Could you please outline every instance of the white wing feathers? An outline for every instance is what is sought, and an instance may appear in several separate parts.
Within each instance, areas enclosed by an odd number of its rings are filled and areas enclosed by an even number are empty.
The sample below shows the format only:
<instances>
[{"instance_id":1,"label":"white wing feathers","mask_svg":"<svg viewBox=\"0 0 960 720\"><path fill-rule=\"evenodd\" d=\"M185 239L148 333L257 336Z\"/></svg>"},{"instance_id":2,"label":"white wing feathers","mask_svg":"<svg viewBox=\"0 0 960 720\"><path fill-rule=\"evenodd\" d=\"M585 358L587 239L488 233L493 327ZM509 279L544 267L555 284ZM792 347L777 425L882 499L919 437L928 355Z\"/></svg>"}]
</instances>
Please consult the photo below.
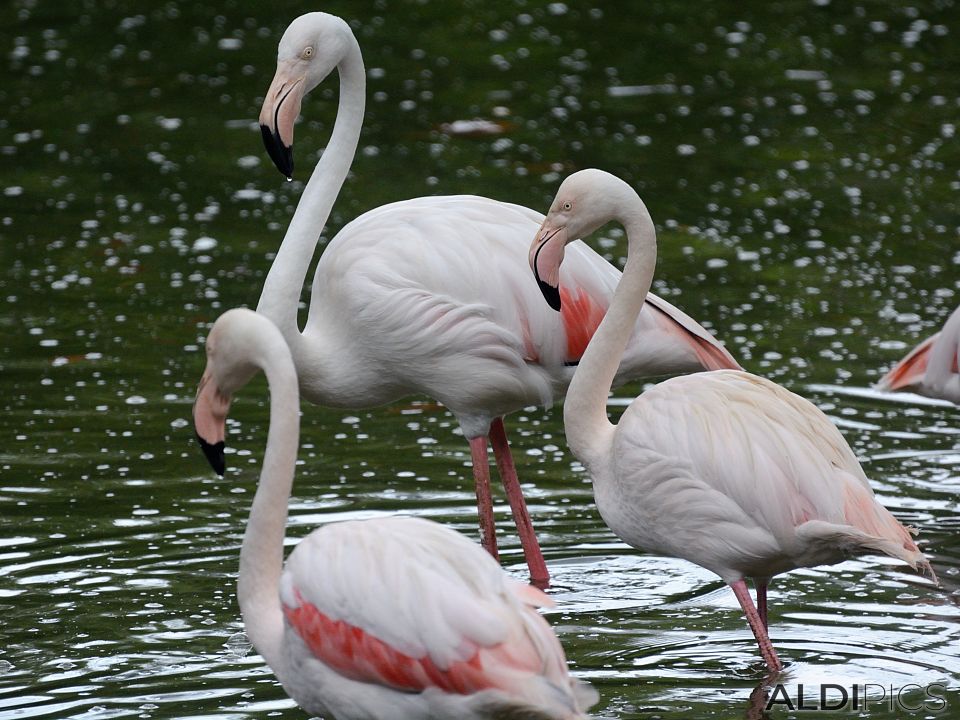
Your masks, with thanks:
<instances>
[{"instance_id":1,"label":"white wing feathers","mask_svg":"<svg viewBox=\"0 0 960 720\"><path fill-rule=\"evenodd\" d=\"M721 371L671 379L647 391L624 413L615 442L623 454L617 473L625 485L635 483L636 504L658 508L656 517L643 516L638 523L646 526L639 545L687 557L725 577L751 575L751 556L775 569L779 557L784 568L841 561L844 555L825 542L812 542L818 534L847 532L847 550L900 546L900 552L885 551L914 564L922 558L905 530L875 499L865 474L838 429L815 405L764 379L736 371ZM631 467L643 466L646 472L631 474ZM724 533L715 532L719 524L727 526ZM872 546L863 540L872 536Z\"/></svg>"},{"instance_id":2,"label":"white wing feathers","mask_svg":"<svg viewBox=\"0 0 960 720\"><path fill-rule=\"evenodd\" d=\"M523 606L513 581L486 552L459 533L418 518L398 517L368 522L330 523L305 538L290 556L281 585L281 601L290 608L299 605L295 592L332 620L345 622L374 636L403 653L417 659L428 655L441 669L470 658L479 647L488 647L504 641L510 633L509 616Z\"/></svg>"}]
</instances>

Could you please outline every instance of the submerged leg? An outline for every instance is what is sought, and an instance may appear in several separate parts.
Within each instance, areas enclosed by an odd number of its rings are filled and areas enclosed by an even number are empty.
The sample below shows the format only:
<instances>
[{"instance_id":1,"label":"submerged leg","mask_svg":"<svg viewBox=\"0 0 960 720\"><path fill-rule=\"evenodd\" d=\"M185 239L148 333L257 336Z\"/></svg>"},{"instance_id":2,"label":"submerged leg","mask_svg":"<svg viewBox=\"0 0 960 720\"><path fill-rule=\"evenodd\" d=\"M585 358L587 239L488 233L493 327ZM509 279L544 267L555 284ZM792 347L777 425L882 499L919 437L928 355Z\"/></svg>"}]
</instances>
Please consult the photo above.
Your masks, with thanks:
<instances>
[{"instance_id":1,"label":"submerged leg","mask_svg":"<svg viewBox=\"0 0 960 720\"><path fill-rule=\"evenodd\" d=\"M748 622L758 643L759 648L764 660L771 671L779 671L783 667L770 640L763 622L751 598L745 581L742 579L730 584L746 616Z\"/></svg>"},{"instance_id":2,"label":"submerged leg","mask_svg":"<svg viewBox=\"0 0 960 720\"><path fill-rule=\"evenodd\" d=\"M497 418L491 423L490 436L498 468L512 512L531 577L532 584L544 589L549 583L549 575L523 496L505 432L502 418Z\"/></svg>"},{"instance_id":3,"label":"submerged leg","mask_svg":"<svg viewBox=\"0 0 960 720\"><path fill-rule=\"evenodd\" d=\"M481 545L497 560L498 554L490 482L489 462L487 455L487 439L484 435L469 440L477 500Z\"/></svg>"}]
</instances>

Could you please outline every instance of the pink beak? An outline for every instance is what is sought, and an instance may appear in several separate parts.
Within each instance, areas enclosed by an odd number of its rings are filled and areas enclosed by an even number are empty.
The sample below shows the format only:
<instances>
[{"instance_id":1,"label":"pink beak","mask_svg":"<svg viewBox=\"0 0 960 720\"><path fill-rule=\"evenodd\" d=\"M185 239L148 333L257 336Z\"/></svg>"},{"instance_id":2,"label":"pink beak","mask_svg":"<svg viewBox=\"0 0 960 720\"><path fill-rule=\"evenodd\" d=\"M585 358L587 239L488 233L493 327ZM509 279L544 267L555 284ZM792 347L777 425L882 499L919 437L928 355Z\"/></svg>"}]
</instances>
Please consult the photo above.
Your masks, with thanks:
<instances>
[{"instance_id":1,"label":"pink beak","mask_svg":"<svg viewBox=\"0 0 960 720\"><path fill-rule=\"evenodd\" d=\"M223 395L212 381L208 370L201 379L193 409L195 432L198 441L212 467L219 476L225 473L225 460L224 456L226 420L231 400L229 396Z\"/></svg>"},{"instance_id":2,"label":"pink beak","mask_svg":"<svg viewBox=\"0 0 960 720\"><path fill-rule=\"evenodd\" d=\"M304 77L295 75L288 63L281 62L266 95L259 118L260 127L264 143L268 153L279 171L289 179L293 172L293 162L292 147L295 121L299 115L305 88Z\"/></svg>"},{"instance_id":3,"label":"pink beak","mask_svg":"<svg viewBox=\"0 0 960 720\"><path fill-rule=\"evenodd\" d=\"M567 241L567 235L564 227L550 227L545 219L529 251L529 263L543 295L548 304L556 311L560 311L561 303L559 291L560 269L564 256L564 252Z\"/></svg>"}]
</instances>

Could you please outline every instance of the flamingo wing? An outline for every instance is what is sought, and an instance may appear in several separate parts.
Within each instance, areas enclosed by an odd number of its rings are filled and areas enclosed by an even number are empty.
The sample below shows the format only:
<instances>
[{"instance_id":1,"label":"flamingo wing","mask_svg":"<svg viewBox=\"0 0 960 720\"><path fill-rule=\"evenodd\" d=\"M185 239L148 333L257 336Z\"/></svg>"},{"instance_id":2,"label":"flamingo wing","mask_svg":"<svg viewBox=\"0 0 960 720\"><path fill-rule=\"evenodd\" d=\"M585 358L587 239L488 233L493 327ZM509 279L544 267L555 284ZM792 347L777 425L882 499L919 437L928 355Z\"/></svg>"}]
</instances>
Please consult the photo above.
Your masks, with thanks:
<instances>
[{"instance_id":1,"label":"flamingo wing","mask_svg":"<svg viewBox=\"0 0 960 720\"><path fill-rule=\"evenodd\" d=\"M368 368L367 392L374 396L377 385L390 382L397 387L384 388L384 399L401 388L422 392L440 400L459 416L485 406L495 416L535 402L548 405L562 395L576 364L605 312L621 272L579 240L568 246L561 274L561 295L567 299L559 315L546 304L524 261L529 242L543 216L524 207L473 196L439 196L408 200L379 207L350 222L329 244L318 263L305 335L337 340L342 345L341 364L354 370ZM738 366L726 350L690 317L651 293L621 368L621 381L631 377ZM337 322L350 322L350 333L335 326Z\"/></svg>"},{"instance_id":2,"label":"flamingo wing","mask_svg":"<svg viewBox=\"0 0 960 720\"><path fill-rule=\"evenodd\" d=\"M930 357L930 351L940 336L940 333L936 333L919 344L897 363L878 381L877 386L878 390L889 391L904 390L908 388L919 386L923 383Z\"/></svg>"},{"instance_id":3,"label":"flamingo wing","mask_svg":"<svg viewBox=\"0 0 960 720\"><path fill-rule=\"evenodd\" d=\"M367 522L332 523L309 535L292 553L281 581L281 600L289 632L297 634L309 654L348 679L410 692L435 689L462 696L493 689L516 695L544 683L554 692L571 687L561 646L547 624L533 606L552 603L543 593L506 575L488 554L457 532L423 519L399 517Z\"/></svg>"},{"instance_id":4,"label":"flamingo wing","mask_svg":"<svg viewBox=\"0 0 960 720\"><path fill-rule=\"evenodd\" d=\"M851 553L879 550L925 568L927 564L906 529L877 501L852 450L832 422L812 403L763 378L736 371L723 371L671 379L645 392L623 415L615 440L622 465L618 470L622 477L631 478L630 466L654 468L634 491L645 498L636 504L657 508L657 516L644 518L653 543L669 554L685 557L711 569L729 581L745 575L769 575L799 566L836 562Z\"/></svg>"},{"instance_id":5,"label":"flamingo wing","mask_svg":"<svg viewBox=\"0 0 960 720\"><path fill-rule=\"evenodd\" d=\"M641 316L647 311L655 310L658 322L665 332L673 334L680 343L685 343L690 347L705 370L731 369L738 370L742 369L731 353L697 322L688 315L653 293L648 293Z\"/></svg>"},{"instance_id":6,"label":"flamingo wing","mask_svg":"<svg viewBox=\"0 0 960 720\"><path fill-rule=\"evenodd\" d=\"M941 331L921 343L884 375L877 384L877 389L886 391L909 390L931 397L944 399L960 405L960 367L958 367L958 355L960 355L960 306L951 313Z\"/></svg>"}]
</instances>

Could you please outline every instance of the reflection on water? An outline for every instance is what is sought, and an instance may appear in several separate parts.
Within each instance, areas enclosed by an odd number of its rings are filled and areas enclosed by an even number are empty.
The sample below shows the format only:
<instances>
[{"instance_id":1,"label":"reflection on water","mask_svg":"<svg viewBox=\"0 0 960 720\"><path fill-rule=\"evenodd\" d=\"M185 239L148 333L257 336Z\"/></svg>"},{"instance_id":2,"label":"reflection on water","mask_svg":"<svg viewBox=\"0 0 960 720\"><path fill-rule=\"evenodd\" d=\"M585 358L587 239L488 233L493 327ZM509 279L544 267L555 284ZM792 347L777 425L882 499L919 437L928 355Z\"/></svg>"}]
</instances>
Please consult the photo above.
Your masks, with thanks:
<instances>
[{"instance_id":1,"label":"reflection on water","mask_svg":"<svg viewBox=\"0 0 960 720\"><path fill-rule=\"evenodd\" d=\"M957 53L953 15L947 4L735 3L647 3L641 23L632 3L574 4L376 2L367 5L332 0L320 8L352 19L367 62L370 100L360 150L323 240L364 209L416 194L475 192L544 209L564 174L592 164L618 173L636 185L659 223L661 256L655 290L718 332L745 365L812 399L837 423L862 461L881 499L901 520L914 526L944 585L939 590L888 559L872 557L779 577L771 587L772 638L789 666L778 681L766 682L752 637L729 590L710 573L681 561L642 555L616 541L598 518L584 471L566 451L559 413L532 408L507 420L531 511L555 579L556 609L549 612L576 672L599 686L603 718L760 718L780 683L791 698L827 683L879 687L946 684L952 714L960 707L960 447L955 406L918 396L881 394L869 388L904 351L936 329L957 302ZM189 411L208 325L223 308L254 303L303 182L284 183L264 158L255 121L260 96L273 73L276 41L300 4L247 5L170 2L149 9L128 0L60 5L16 0L0 8L0 102L0 258L0 380L0 518L0 718L302 718L244 639L234 596L236 563L267 423L263 384L248 387L232 415L228 477L212 478L193 443ZM415 400L375 411L346 412L307 407L289 545L321 522L395 512L423 514L475 536L475 509L468 455L451 417L433 402ZM316 91L297 134L304 169L327 141L337 97L333 82ZM623 233L608 227L594 241L615 263L623 260ZM517 538L504 536L503 562L520 577L525 571ZM904 710L880 703L868 709L870 718L901 718ZM617 415L642 384L620 390L609 407ZM496 508L502 528L511 527L504 502ZM793 716L781 704L768 717Z\"/></svg>"}]
</instances>

